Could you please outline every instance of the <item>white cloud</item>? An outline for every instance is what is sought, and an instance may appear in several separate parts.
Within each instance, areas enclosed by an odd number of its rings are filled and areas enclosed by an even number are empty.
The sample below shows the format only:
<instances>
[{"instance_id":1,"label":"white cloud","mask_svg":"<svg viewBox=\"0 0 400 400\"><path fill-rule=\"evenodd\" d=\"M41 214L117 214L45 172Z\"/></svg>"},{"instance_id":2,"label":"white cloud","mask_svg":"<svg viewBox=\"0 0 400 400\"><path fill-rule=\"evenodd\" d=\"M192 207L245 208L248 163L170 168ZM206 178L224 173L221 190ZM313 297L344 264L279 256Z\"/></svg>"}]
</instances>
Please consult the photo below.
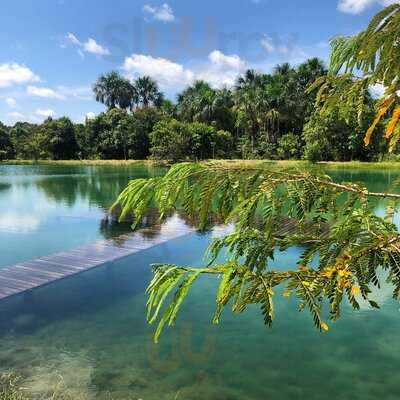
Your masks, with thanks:
<instances>
[{"instance_id":1,"label":"white cloud","mask_svg":"<svg viewBox=\"0 0 400 400\"><path fill-rule=\"evenodd\" d=\"M48 98L60 100L65 100L65 96L60 93L59 93L52 89L44 87L31 86L27 86L27 94L31 96L36 96L44 98Z\"/></svg>"},{"instance_id":2,"label":"white cloud","mask_svg":"<svg viewBox=\"0 0 400 400\"><path fill-rule=\"evenodd\" d=\"M19 112L11 112L6 115L12 120L15 121L20 121L25 119L25 116Z\"/></svg>"},{"instance_id":3,"label":"white cloud","mask_svg":"<svg viewBox=\"0 0 400 400\"><path fill-rule=\"evenodd\" d=\"M70 87L64 86L59 86L56 88L58 93L67 98L70 98L78 100L83 100L87 101L93 99L93 93L91 87L89 86Z\"/></svg>"},{"instance_id":4,"label":"white cloud","mask_svg":"<svg viewBox=\"0 0 400 400\"><path fill-rule=\"evenodd\" d=\"M375 98L380 98L384 95L385 89L385 87L381 84L376 84L370 87L370 89L371 95Z\"/></svg>"},{"instance_id":5,"label":"white cloud","mask_svg":"<svg viewBox=\"0 0 400 400\"><path fill-rule=\"evenodd\" d=\"M37 82L40 80L38 76L32 72L29 68L23 65L16 63L7 63L3 64L0 64L0 88L8 87L17 84L23 84L33 82Z\"/></svg>"},{"instance_id":6,"label":"white cloud","mask_svg":"<svg viewBox=\"0 0 400 400\"><path fill-rule=\"evenodd\" d=\"M9 213L5 213L0 216L0 232L23 233L29 233L34 231L38 228L40 224L40 220L34 216L21 214Z\"/></svg>"},{"instance_id":7,"label":"white cloud","mask_svg":"<svg viewBox=\"0 0 400 400\"><path fill-rule=\"evenodd\" d=\"M240 73L244 72L249 65L237 55L226 55L219 50L215 50L209 54L207 62L197 65L192 68L187 68L182 65L167 59L161 58L156 58L151 56L135 54L126 58L122 68L130 79L134 79L140 76L146 75L151 77L157 81L162 89L175 92L192 83L196 80L205 80L215 87L228 86L232 86Z\"/></svg>"},{"instance_id":8,"label":"white cloud","mask_svg":"<svg viewBox=\"0 0 400 400\"><path fill-rule=\"evenodd\" d=\"M384 85L378 83L369 87L369 90L371 94L374 99L382 98L385 94L385 91L386 89ZM398 92L397 90L397 95L400 96L400 89Z\"/></svg>"},{"instance_id":9,"label":"white cloud","mask_svg":"<svg viewBox=\"0 0 400 400\"><path fill-rule=\"evenodd\" d=\"M298 44L296 36L272 36L264 35L260 41L260 45L265 52L267 57L262 61L253 64L251 68L263 70L273 70L277 64L286 63L293 65L297 65L312 57L318 57L324 59L328 58L329 43L319 42L321 43L305 46L301 46Z\"/></svg>"},{"instance_id":10,"label":"white cloud","mask_svg":"<svg viewBox=\"0 0 400 400\"><path fill-rule=\"evenodd\" d=\"M272 40L272 39L267 36L265 36L265 37L261 39L261 46L269 53L273 53L275 50L275 46Z\"/></svg>"},{"instance_id":11,"label":"white cloud","mask_svg":"<svg viewBox=\"0 0 400 400\"><path fill-rule=\"evenodd\" d=\"M77 45L81 45L81 43L73 33L68 33L67 35L67 39L73 44Z\"/></svg>"},{"instance_id":12,"label":"white cloud","mask_svg":"<svg viewBox=\"0 0 400 400\"><path fill-rule=\"evenodd\" d=\"M361 13L368 8L375 5L387 6L391 4L399 3L399 0L339 0L338 6L338 10L344 12L344 13L357 14Z\"/></svg>"},{"instance_id":13,"label":"white cloud","mask_svg":"<svg viewBox=\"0 0 400 400\"><path fill-rule=\"evenodd\" d=\"M153 19L161 21L166 23L169 22L174 22L176 19L173 11L171 7L166 3L165 3L158 7L152 6L147 4L143 6L143 10L145 13L150 15Z\"/></svg>"},{"instance_id":14,"label":"white cloud","mask_svg":"<svg viewBox=\"0 0 400 400\"><path fill-rule=\"evenodd\" d=\"M213 65L219 68L224 69L228 68L229 69L233 69L239 71L241 71L247 67L246 62L241 59L238 55L226 55L219 50L215 50L210 53L208 58Z\"/></svg>"},{"instance_id":15,"label":"white cloud","mask_svg":"<svg viewBox=\"0 0 400 400\"><path fill-rule=\"evenodd\" d=\"M40 117L46 118L50 117L54 117L55 115L55 111L51 109L37 109L35 113L37 115Z\"/></svg>"},{"instance_id":16,"label":"white cloud","mask_svg":"<svg viewBox=\"0 0 400 400\"><path fill-rule=\"evenodd\" d=\"M165 89L168 88L179 88L194 81L194 73L188 69L186 69L181 65L164 58L156 58L149 55L145 55L133 54L132 56L126 58L123 65L123 69L129 78L134 79L138 77L138 76L147 75L157 80L161 87Z\"/></svg>"},{"instance_id":17,"label":"white cloud","mask_svg":"<svg viewBox=\"0 0 400 400\"><path fill-rule=\"evenodd\" d=\"M372 5L377 1L375 0L340 0L338 6L338 10L347 13L356 14L360 13Z\"/></svg>"},{"instance_id":18,"label":"white cloud","mask_svg":"<svg viewBox=\"0 0 400 400\"><path fill-rule=\"evenodd\" d=\"M248 68L248 64L237 55L226 55L219 50L215 50L208 55L209 63L205 64L199 68L196 73L196 79L204 80L210 83L214 87L228 86L233 86L239 74L243 73Z\"/></svg>"},{"instance_id":19,"label":"white cloud","mask_svg":"<svg viewBox=\"0 0 400 400\"><path fill-rule=\"evenodd\" d=\"M86 119L94 119L96 116L97 115L93 112L88 112L86 115Z\"/></svg>"},{"instance_id":20,"label":"white cloud","mask_svg":"<svg viewBox=\"0 0 400 400\"><path fill-rule=\"evenodd\" d=\"M83 52L84 52L101 56L106 56L111 54L109 50L105 47L96 42L96 40L92 38L88 38L87 42L82 42L72 33L68 33L66 38L69 42L78 47L78 53L83 59L84 55Z\"/></svg>"},{"instance_id":21,"label":"white cloud","mask_svg":"<svg viewBox=\"0 0 400 400\"><path fill-rule=\"evenodd\" d=\"M11 108L13 108L17 107L17 103L15 99L11 97L9 97L5 99L6 104Z\"/></svg>"},{"instance_id":22,"label":"white cloud","mask_svg":"<svg viewBox=\"0 0 400 400\"><path fill-rule=\"evenodd\" d=\"M89 53L90 53L103 56L110 55L110 51L106 48L97 43L94 39L90 38L83 45L83 50Z\"/></svg>"},{"instance_id":23,"label":"white cloud","mask_svg":"<svg viewBox=\"0 0 400 400\"><path fill-rule=\"evenodd\" d=\"M284 55L286 55L290 53L293 49L293 45L292 45L289 40L286 44L285 42L284 44L282 40L275 40L271 37L267 35L266 35L261 39L260 43L266 52L270 54L273 53Z\"/></svg>"}]
</instances>

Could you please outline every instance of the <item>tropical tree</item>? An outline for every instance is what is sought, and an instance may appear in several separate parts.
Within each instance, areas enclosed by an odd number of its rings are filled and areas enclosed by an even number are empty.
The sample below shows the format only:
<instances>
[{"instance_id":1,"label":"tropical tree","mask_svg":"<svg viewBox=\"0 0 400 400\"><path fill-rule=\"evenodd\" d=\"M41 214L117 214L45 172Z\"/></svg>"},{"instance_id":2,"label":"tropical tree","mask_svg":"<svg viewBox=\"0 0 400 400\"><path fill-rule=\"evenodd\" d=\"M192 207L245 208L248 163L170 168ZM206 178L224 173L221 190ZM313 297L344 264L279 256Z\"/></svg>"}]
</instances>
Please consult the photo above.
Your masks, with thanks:
<instances>
[{"instance_id":1,"label":"tropical tree","mask_svg":"<svg viewBox=\"0 0 400 400\"><path fill-rule=\"evenodd\" d=\"M145 159L150 156L150 135L157 123L166 118L164 111L158 109L153 107L138 109L133 113L134 123L133 129L131 134L130 145L128 154L130 159Z\"/></svg>"},{"instance_id":2,"label":"tropical tree","mask_svg":"<svg viewBox=\"0 0 400 400\"><path fill-rule=\"evenodd\" d=\"M235 130L235 120L236 116L234 110L234 98L233 94L231 90L226 88L222 88L215 91L215 96L213 100L212 109L213 119L212 124L218 129L226 131L233 133Z\"/></svg>"},{"instance_id":3,"label":"tropical tree","mask_svg":"<svg viewBox=\"0 0 400 400\"><path fill-rule=\"evenodd\" d=\"M175 119L161 120L154 128L153 132L150 134L151 144L151 154L153 158L175 162L185 160L201 160L215 158L221 156L226 156L228 152L232 149L232 138L229 132L223 131L218 131L212 126L202 123L187 123L181 122Z\"/></svg>"},{"instance_id":4,"label":"tropical tree","mask_svg":"<svg viewBox=\"0 0 400 400\"><path fill-rule=\"evenodd\" d=\"M49 118L39 127L37 133L36 133L42 155L41 157L50 158L57 160L64 160L76 158L78 150L78 145L76 139L74 125L69 118L64 117L56 120Z\"/></svg>"},{"instance_id":5,"label":"tropical tree","mask_svg":"<svg viewBox=\"0 0 400 400\"><path fill-rule=\"evenodd\" d=\"M304 124L314 111L314 106L316 95L316 90L307 93L306 90L316 79L326 75L327 71L322 61L317 58L312 58L301 64L295 69L290 69L288 66L282 70L276 69L273 78L275 88L274 92L277 99L277 107L281 115L280 126L282 133L292 132L300 138Z\"/></svg>"},{"instance_id":6,"label":"tropical tree","mask_svg":"<svg viewBox=\"0 0 400 400\"><path fill-rule=\"evenodd\" d=\"M86 141L90 144L91 152L90 157L93 158L99 157L105 159L120 159L124 158L124 142L126 138L116 131L120 123L127 115L126 110L115 108L103 113L99 114L96 118L88 120L86 124L85 131Z\"/></svg>"},{"instance_id":7,"label":"tropical tree","mask_svg":"<svg viewBox=\"0 0 400 400\"><path fill-rule=\"evenodd\" d=\"M400 5L396 2L377 14L372 20L367 29L354 36L348 37L339 36L332 41L332 50L329 73L327 77L318 79L311 89L319 88L317 103L321 108L321 112L329 113L337 104L341 104L341 113L347 119L353 114L353 105L357 104L357 114L360 121L364 112L368 105L365 101L367 93L374 87L380 87L383 93L379 98L376 104L377 111L375 119L365 134L364 144L368 145L375 130L382 120L386 126L385 136L389 141L391 151L395 149L396 145L400 138L400 100L399 96L400 86L400 71L399 67L400 59L399 33L400 27Z\"/></svg>"},{"instance_id":8,"label":"tropical tree","mask_svg":"<svg viewBox=\"0 0 400 400\"><path fill-rule=\"evenodd\" d=\"M164 99L163 94L159 90L157 82L151 78L147 76L143 76L134 81L134 85L136 96L134 103L136 107L144 107L146 108L152 106L161 107L163 103Z\"/></svg>"},{"instance_id":9,"label":"tropical tree","mask_svg":"<svg viewBox=\"0 0 400 400\"><path fill-rule=\"evenodd\" d=\"M158 322L155 337L156 342L165 327L174 325L180 309L192 285L203 275L213 276L220 282L216 297L216 310L213 321L219 323L223 310L230 306L235 313L242 313L251 305L258 305L266 325L271 326L275 317L274 300L277 295L296 298L300 310L308 309L319 331L328 331L328 320L335 321L340 318L342 304L345 299L356 311L363 302L374 308L380 307L371 297L371 287L379 288L382 275L393 285L393 297L400 300L400 233L394 221L395 211L400 204L400 194L371 192L362 184L338 183L319 171L275 170L268 164L234 164L227 167L225 163L186 163L173 166L164 177L134 180L121 194L116 202L122 209L121 218L134 211L136 225L140 223L147 209L155 206L163 217L181 207L189 216L198 221L199 230L205 230L214 220L235 223L234 231L212 242L209 253L210 257L208 266L204 268L163 264L154 266L154 277L149 286L148 319L150 323ZM382 67L392 76L388 84L397 86L398 62L398 35L400 20L397 6L392 6L372 21L375 27L366 37L380 40L385 46L375 46L374 63L368 63L370 75L378 74ZM278 250L285 250L292 246L301 249L297 264L274 269L270 264ZM352 46L351 51L346 46L345 59L350 60L365 56L359 54L360 46ZM386 200L386 212L384 216L375 214L376 199ZM240 84L239 91L251 86L256 77L250 75ZM398 100L391 88L385 90L392 100L386 106ZM388 131L392 136L398 125L393 123L394 110ZM333 80L329 78L329 96L338 96L335 90L330 88ZM217 261L222 251L227 261L221 263ZM345 101L341 106L345 108L351 97L342 95ZM387 63L384 67L378 62L379 54ZM377 120L383 117L380 103ZM335 44L333 66L337 62ZM354 89L353 83L346 83L347 87ZM330 97L323 100L329 105Z\"/></svg>"},{"instance_id":10,"label":"tropical tree","mask_svg":"<svg viewBox=\"0 0 400 400\"><path fill-rule=\"evenodd\" d=\"M178 101L177 106L179 115L181 119L187 122L202 122L211 124L213 120L212 116L213 112L213 104L215 99L216 93L215 91L207 82L199 80L192 85L185 89L182 93L178 95Z\"/></svg>"},{"instance_id":11,"label":"tropical tree","mask_svg":"<svg viewBox=\"0 0 400 400\"><path fill-rule=\"evenodd\" d=\"M132 113L119 109L114 109L110 110L106 113L101 113L93 119L87 120L84 133L80 138L80 142L88 146L88 155L90 158L119 159L144 159L148 157L150 153L150 134L155 126L164 116L161 111L151 107L136 110Z\"/></svg>"},{"instance_id":12,"label":"tropical tree","mask_svg":"<svg viewBox=\"0 0 400 400\"><path fill-rule=\"evenodd\" d=\"M196 81L194 84L185 89L182 93L178 95L178 100L177 105L178 115L182 121L189 122L200 122L209 124L219 129L232 132L234 130L235 118L233 110L234 102L232 93L228 88L214 89L205 81Z\"/></svg>"},{"instance_id":13,"label":"tropical tree","mask_svg":"<svg viewBox=\"0 0 400 400\"><path fill-rule=\"evenodd\" d=\"M237 114L237 126L245 131L251 142L252 152L255 153L256 140L260 135L264 135L269 143L276 143L277 135L276 135L279 128L279 124L280 114L268 92L270 80L270 76L264 74L260 74L252 70L248 70L243 76L239 77L236 85L235 96L235 110Z\"/></svg>"},{"instance_id":14,"label":"tropical tree","mask_svg":"<svg viewBox=\"0 0 400 400\"><path fill-rule=\"evenodd\" d=\"M280 137L278 141L277 154L279 158L285 160L292 159L296 159L298 160L302 158L302 144L298 136L293 133L289 133Z\"/></svg>"},{"instance_id":15,"label":"tropical tree","mask_svg":"<svg viewBox=\"0 0 400 400\"><path fill-rule=\"evenodd\" d=\"M96 101L100 102L106 105L109 110L118 107L122 109L132 108L134 103L135 105L138 100L138 96L134 87L129 80L121 76L118 72L113 71L111 72L100 76L97 81L93 86L93 91L95 95Z\"/></svg>"},{"instance_id":16,"label":"tropical tree","mask_svg":"<svg viewBox=\"0 0 400 400\"><path fill-rule=\"evenodd\" d=\"M0 160L10 159L14 158L15 154L15 150L8 131L5 127L0 125Z\"/></svg>"},{"instance_id":17,"label":"tropical tree","mask_svg":"<svg viewBox=\"0 0 400 400\"><path fill-rule=\"evenodd\" d=\"M381 155L385 148L380 137L373 138L369 146L365 147L363 140L364 133L373 117L371 117L371 113L365 117L361 126L357 123L356 108L353 116L349 121L345 121L340 115L337 109L328 114L321 114L317 109L304 126L303 137L305 143L304 150L304 157L310 161L314 162L321 161L340 161L363 160L372 160L377 158Z\"/></svg>"},{"instance_id":18,"label":"tropical tree","mask_svg":"<svg viewBox=\"0 0 400 400\"><path fill-rule=\"evenodd\" d=\"M155 125L153 132L150 134L151 150L151 156L156 159L167 160L173 162L184 160L187 158L191 158L192 144L192 139L189 132L186 128L186 124L174 119L169 120L164 120Z\"/></svg>"}]
</instances>

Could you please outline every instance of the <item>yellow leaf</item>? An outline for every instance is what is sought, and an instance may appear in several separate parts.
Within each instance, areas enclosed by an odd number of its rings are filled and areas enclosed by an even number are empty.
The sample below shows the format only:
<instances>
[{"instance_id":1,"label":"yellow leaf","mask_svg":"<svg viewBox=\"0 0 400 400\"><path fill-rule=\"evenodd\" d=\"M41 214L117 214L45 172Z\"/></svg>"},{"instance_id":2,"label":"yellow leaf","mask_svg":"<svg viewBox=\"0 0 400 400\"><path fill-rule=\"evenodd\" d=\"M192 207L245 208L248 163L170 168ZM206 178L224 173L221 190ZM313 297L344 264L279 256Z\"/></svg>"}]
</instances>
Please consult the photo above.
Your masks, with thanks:
<instances>
[{"instance_id":1,"label":"yellow leaf","mask_svg":"<svg viewBox=\"0 0 400 400\"><path fill-rule=\"evenodd\" d=\"M361 293L360 287L358 286L352 286L351 290L351 294L354 296L355 295L357 295Z\"/></svg>"},{"instance_id":2,"label":"yellow leaf","mask_svg":"<svg viewBox=\"0 0 400 400\"><path fill-rule=\"evenodd\" d=\"M292 294L288 291L284 291L283 295L285 298L289 298L291 295Z\"/></svg>"},{"instance_id":3,"label":"yellow leaf","mask_svg":"<svg viewBox=\"0 0 400 400\"><path fill-rule=\"evenodd\" d=\"M385 138L387 138L387 139L391 137L398 122L400 118L400 106L398 106L394 111L391 119L387 126Z\"/></svg>"},{"instance_id":4,"label":"yellow leaf","mask_svg":"<svg viewBox=\"0 0 400 400\"><path fill-rule=\"evenodd\" d=\"M395 96L393 95L382 102L383 103L379 106L379 110L377 115L373 123L370 127L366 133L364 140L365 146L369 146L371 138L374 131L377 125L381 120L395 100Z\"/></svg>"},{"instance_id":5,"label":"yellow leaf","mask_svg":"<svg viewBox=\"0 0 400 400\"><path fill-rule=\"evenodd\" d=\"M321 325L321 329L326 332L330 331L329 330L329 326L324 322L322 322Z\"/></svg>"}]
</instances>

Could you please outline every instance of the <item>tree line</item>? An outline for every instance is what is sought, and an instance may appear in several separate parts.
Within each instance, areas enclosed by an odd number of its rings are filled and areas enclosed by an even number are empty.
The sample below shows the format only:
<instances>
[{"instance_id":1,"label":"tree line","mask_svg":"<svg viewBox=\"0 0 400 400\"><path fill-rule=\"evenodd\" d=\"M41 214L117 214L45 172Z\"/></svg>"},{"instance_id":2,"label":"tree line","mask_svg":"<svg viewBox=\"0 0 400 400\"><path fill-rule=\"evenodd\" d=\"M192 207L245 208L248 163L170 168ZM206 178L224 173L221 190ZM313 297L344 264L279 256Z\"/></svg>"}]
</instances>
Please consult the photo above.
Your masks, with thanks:
<instances>
[{"instance_id":1,"label":"tree line","mask_svg":"<svg viewBox=\"0 0 400 400\"><path fill-rule=\"evenodd\" d=\"M387 144L377 134L372 144L366 148L363 142L363 134L372 123L375 107L375 100L367 91L362 101L366 108L362 118L357 118L357 104L345 115L333 107L328 114L322 114L318 105L317 89L309 89L313 82L327 75L328 71L321 60L314 57L294 68L288 64L277 65L270 74L249 70L237 78L236 84L231 88L214 89L206 81L196 81L177 95L175 102L167 99L160 89L156 81L146 76L130 81L114 71L100 76L93 86L94 97L108 109L94 118L87 118L85 123L74 123L67 117L56 119L49 118L41 124L19 122L12 126L0 125L0 159L143 159L152 158L172 161L226 158L261 159L307 159L313 161L340 161L359 160L366 161L379 159L386 151Z\"/></svg>"}]
</instances>

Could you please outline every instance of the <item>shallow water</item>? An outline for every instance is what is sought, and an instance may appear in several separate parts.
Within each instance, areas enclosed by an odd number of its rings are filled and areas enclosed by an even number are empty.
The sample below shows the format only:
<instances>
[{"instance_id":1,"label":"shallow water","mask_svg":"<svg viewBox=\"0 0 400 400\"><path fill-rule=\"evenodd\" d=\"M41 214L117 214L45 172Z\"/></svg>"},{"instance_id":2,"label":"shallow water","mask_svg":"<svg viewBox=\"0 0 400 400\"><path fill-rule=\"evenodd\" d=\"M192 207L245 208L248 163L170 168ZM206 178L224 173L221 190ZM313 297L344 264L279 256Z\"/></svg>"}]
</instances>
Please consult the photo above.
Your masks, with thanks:
<instances>
[{"instance_id":1,"label":"shallow water","mask_svg":"<svg viewBox=\"0 0 400 400\"><path fill-rule=\"evenodd\" d=\"M203 278L195 287L183 309L176 327L166 332L158 346L152 345L151 336L152 328L146 324L144 310L146 299L144 289L151 276L149 264L161 261L195 265L203 264L202 255L213 234L192 234L81 275L41 289L29 296L19 296L0 304L0 370L15 369L27 377L26 387L36 393L43 393L57 387L81 398L101 398L157 400L194 399L319 399L397 399L400 388L398 368L400 361L400 345L398 337L400 326L399 303L392 300L390 288L375 293L375 299L383 306L379 312L365 307L358 313L345 308L342 319L326 334L316 333L309 315L297 312L292 300L277 300L277 321L272 329L265 329L258 308L253 308L239 317L226 312L220 327L210 326L216 285L214 278ZM372 190L385 190L398 174L334 171L339 180L364 180ZM71 202L71 210L87 210L90 202L97 211L112 199L110 190L104 203L89 196L76 196L76 202ZM97 225L84 225L88 240L101 236L99 228L102 216L98 216ZM276 259L276 265L295 263L297 250L293 249ZM65 208L65 197L56 201L48 190L39 201L55 201L57 207ZM15 242L29 240L35 247L35 234L27 237L17 231ZM37 241L43 238L43 229L37 229ZM5 250L6 242L0 241L1 251ZM36 176L29 187L34 190ZM0 202L1 212L6 203Z\"/></svg>"},{"instance_id":2,"label":"shallow water","mask_svg":"<svg viewBox=\"0 0 400 400\"><path fill-rule=\"evenodd\" d=\"M104 237L111 237L129 229L129 225L116 226L107 224L105 218L108 210L115 200L122 188L132 179L159 175L163 170L143 166L121 167L35 165L20 165L16 166L0 165L0 267L65 250L89 243Z\"/></svg>"}]
</instances>

